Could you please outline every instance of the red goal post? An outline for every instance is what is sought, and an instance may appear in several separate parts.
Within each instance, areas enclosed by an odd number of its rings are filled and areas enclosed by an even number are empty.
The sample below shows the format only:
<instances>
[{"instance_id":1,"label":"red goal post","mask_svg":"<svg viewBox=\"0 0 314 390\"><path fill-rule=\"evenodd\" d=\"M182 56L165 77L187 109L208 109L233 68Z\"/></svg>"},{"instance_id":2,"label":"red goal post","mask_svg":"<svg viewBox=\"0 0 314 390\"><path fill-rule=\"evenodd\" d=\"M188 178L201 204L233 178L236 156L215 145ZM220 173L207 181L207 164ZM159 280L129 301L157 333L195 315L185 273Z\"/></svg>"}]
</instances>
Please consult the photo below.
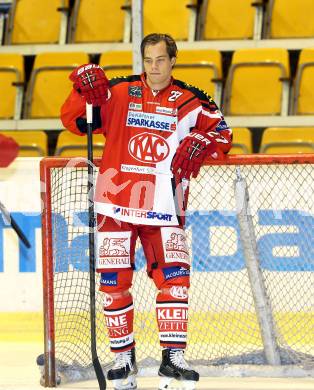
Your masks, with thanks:
<instances>
[{"instance_id":1,"label":"red goal post","mask_svg":"<svg viewBox=\"0 0 314 390\"><path fill-rule=\"evenodd\" d=\"M313 251L314 203L314 154L299 154L295 155L253 155L229 156L224 162L211 162L202 168L199 177L190 183L190 194L186 228L190 244L192 260L188 347L186 355L191 364L197 366L202 375L212 375L214 367L234 366L244 375L253 366L270 364L266 355L268 333L262 329L270 323L271 343L279 359L276 374L289 375L295 367L307 367L307 375L314 375L314 258ZM44 383L48 386L55 386L55 375L61 376L63 382L93 377L89 344L90 340L89 325L88 227L87 165L85 159L45 158L41 162L43 276L46 369ZM135 331L140 374L154 375L160 359L157 329L154 311L155 289L145 274L145 259L138 246L133 287L135 310ZM102 295L96 292L97 312L96 319L98 354L104 369L112 361L102 311ZM245 209L244 216L249 215L253 231L248 240L243 237L235 187L241 179L249 195L249 209ZM258 273L269 312L260 314L252 284L254 273ZM259 265L251 277L245 247L248 241ZM95 167L99 166L100 159L95 159Z\"/></svg>"}]
</instances>

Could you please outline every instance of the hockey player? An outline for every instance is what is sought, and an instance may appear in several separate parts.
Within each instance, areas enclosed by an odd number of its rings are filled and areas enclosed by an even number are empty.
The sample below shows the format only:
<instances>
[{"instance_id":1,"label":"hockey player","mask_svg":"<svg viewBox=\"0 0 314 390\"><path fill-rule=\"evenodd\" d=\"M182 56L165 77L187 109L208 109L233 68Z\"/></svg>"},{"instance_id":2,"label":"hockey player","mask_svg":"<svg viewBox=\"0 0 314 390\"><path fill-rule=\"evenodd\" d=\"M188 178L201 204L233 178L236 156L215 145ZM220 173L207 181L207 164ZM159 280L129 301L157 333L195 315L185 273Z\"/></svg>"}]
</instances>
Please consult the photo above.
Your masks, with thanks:
<instances>
[{"instance_id":1,"label":"hockey player","mask_svg":"<svg viewBox=\"0 0 314 390\"><path fill-rule=\"evenodd\" d=\"M160 389L166 389L173 378L184 381L184 386L193 389L200 376L187 363L184 357L187 338L188 308L188 292L190 285L190 261L184 227L184 212L186 205L190 176L196 178L205 159L222 159L231 147L231 132L214 101L204 92L183 82L172 78L172 69L175 65L177 53L176 43L170 36L163 34L150 34L144 38L141 44L141 51L145 70L143 74L113 79L109 82L101 68L94 64L83 65L74 70L70 76L74 88L61 109L61 119L66 128L79 135L86 134L85 102L93 104L94 123L93 128L95 133L104 133L106 141L96 185L94 202L97 215L97 271L101 273L100 290L104 292L104 313L109 335L111 351L115 353L115 362L107 377L114 382L115 389L129 389L137 387L134 376L137 372L133 328L133 300L130 290L134 266L135 239L140 238L147 262L147 273L157 286L156 310L162 356L159 372L161 378Z\"/></svg>"},{"instance_id":2,"label":"hockey player","mask_svg":"<svg viewBox=\"0 0 314 390\"><path fill-rule=\"evenodd\" d=\"M5 136L2 134L0 134L0 168L4 168L8 166L17 156L19 149L19 147L17 143L10 137Z\"/></svg>"}]
</instances>

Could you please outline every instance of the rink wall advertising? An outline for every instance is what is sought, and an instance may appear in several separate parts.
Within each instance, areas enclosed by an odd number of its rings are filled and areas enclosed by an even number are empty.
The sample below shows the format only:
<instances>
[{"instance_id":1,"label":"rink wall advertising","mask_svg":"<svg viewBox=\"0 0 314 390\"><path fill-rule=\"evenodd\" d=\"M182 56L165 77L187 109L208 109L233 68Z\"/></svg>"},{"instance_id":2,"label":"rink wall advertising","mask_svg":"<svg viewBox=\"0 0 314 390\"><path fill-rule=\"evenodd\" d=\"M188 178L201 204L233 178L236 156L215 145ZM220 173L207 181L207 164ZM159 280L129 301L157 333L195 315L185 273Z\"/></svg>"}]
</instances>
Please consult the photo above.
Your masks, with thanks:
<instances>
[{"instance_id":1,"label":"rink wall advertising","mask_svg":"<svg viewBox=\"0 0 314 390\"><path fill-rule=\"evenodd\" d=\"M18 239L15 233L0 215L0 291L2 299L0 301L0 311L42 311L41 211L39 168L39 158L18 158L8 169L0 169L0 200L8 209L30 242L32 248L28 249ZM257 224L269 227L256 239L261 261L261 268L270 271L295 274L301 272L314 270L313 253L307 249L313 247L313 236L314 216L300 212L300 210L280 210L280 217L274 217L274 210L266 209L257 211ZM245 268L245 263L241 246L236 212L223 213L218 210L204 210L198 209L189 211L186 224L192 258L192 271L197 272L235 272ZM88 271L88 234L83 234L68 241L67 221L61 215L56 216L59 239L55 244L61 257L56 265L55 272L66 272L69 268L81 271ZM83 226L88 226L88 213L79 211L72 219ZM138 248L136 256L136 271L141 270L146 266L142 249ZM292 247L297 249L293 256L283 257L277 247ZM226 240L227 236L234 243L229 247L222 245L217 248L216 242ZM280 232L280 227L290 227L289 231Z\"/></svg>"}]
</instances>

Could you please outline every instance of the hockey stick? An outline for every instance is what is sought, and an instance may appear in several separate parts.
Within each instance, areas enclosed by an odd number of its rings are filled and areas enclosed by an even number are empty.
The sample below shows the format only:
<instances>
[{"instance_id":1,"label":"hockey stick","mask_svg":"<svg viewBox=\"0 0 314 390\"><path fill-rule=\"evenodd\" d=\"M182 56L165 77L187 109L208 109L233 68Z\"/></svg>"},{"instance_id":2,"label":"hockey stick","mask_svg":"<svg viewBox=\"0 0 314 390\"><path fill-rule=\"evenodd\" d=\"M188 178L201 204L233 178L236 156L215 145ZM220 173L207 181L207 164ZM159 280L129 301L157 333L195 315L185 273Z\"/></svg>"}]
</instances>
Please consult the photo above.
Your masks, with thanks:
<instances>
[{"instance_id":1,"label":"hockey stick","mask_svg":"<svg viewBox=\"0 0 314 390\"><path fill-rule=\"evenodd\" d=\"M106 381L97 353L96 326L95 288L95 247L94 232L95 226L94 203L94 194L93 179L94 175L93 162L93 142L92 138L93 108L91 104L86 103L87 131L88 162L88 192L89 210L88 208L89 216L89 256L90 260L89 263L90 285L90 312L91 334L91 352L93 365L96 375L100 390L106 390Z\"/></svg>"},{"instance_id":2,"label":"hockey stick","mask_svg":"<svg viewBox=\"0 0 314 390\"><path fill-rule=\"evenodd\" d=\"M28 240L21 229L16 222L12 216L3 204L3 203L0 202L0 210L3 215L4 219L8 222L7 223L11 225L11 226L14 230L19 238L27 248L30 248L31 246L30 242Z\"/></svg>"}]
</instances>

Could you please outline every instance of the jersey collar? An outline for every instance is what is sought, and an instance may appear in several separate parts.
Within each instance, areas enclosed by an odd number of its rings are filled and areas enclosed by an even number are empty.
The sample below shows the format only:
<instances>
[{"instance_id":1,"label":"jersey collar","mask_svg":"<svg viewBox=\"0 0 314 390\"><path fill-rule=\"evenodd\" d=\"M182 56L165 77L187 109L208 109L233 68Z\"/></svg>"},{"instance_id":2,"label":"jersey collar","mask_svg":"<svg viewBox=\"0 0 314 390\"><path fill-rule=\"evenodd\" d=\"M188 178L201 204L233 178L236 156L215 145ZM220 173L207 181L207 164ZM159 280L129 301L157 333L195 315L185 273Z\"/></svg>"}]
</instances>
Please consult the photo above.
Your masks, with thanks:
<instances>
[{"instance_id":1,"label":"jersey collar","mask_svg":"<svg viewBox=\"0 0 314 390\"><path fill-rule=\"evenodd\" d=\"M146 81L146 73L144 72L140 75L141 79L141 80L145 88L151 89L148 85ZM159 93L164 91L168 89L173 83L173 79L174 80L172 76L171 77L170 82L166 87L161 90L159 90Z\"/></svg>"}]
</instances>

